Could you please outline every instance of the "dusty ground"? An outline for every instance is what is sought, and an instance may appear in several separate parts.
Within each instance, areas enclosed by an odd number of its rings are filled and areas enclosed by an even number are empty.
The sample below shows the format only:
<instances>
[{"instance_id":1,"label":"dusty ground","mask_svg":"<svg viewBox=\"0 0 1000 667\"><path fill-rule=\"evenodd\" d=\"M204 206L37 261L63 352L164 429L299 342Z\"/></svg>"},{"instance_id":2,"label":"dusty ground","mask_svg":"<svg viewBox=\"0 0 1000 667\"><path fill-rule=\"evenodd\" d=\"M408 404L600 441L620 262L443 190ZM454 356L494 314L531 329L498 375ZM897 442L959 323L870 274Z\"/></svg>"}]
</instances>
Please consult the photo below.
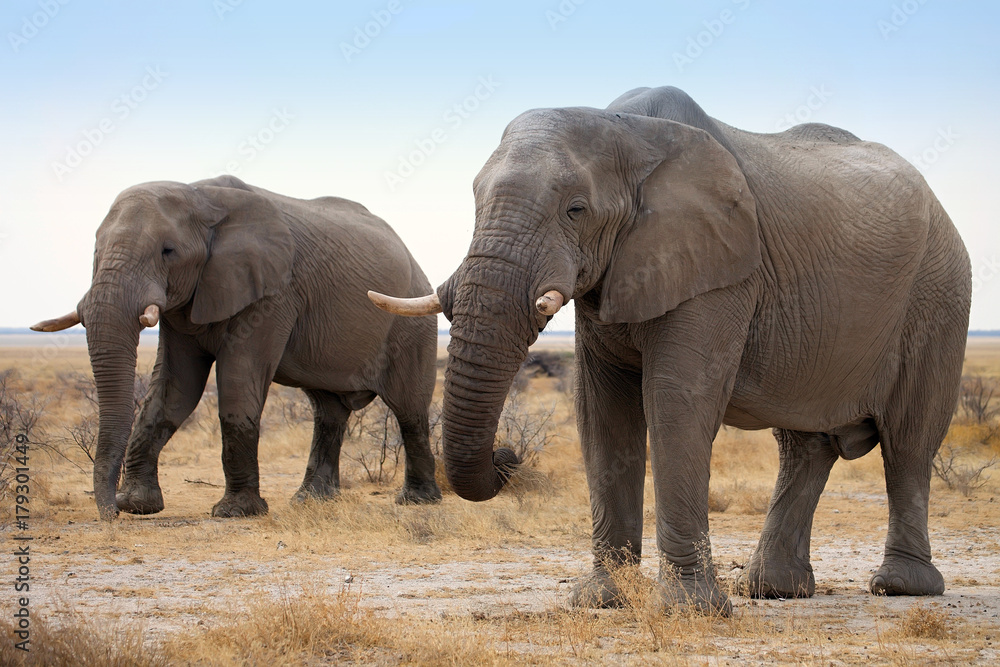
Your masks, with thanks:
<instances>
[{"instance_id":1,"label":"dusty ground","mask_svg":"<svg viewBox=\"0 0 1000 667\"><path fill-rule=\"evenodd\" d=\"M281 417L296 405L293 392L276 391L270 399L261 446L262 491L272 510L267 517L221 520L208 517L223 484L218 436L209 405L164 449L160 469L166 511L151 517L126 516L111 526L96 521L88 462L81 451L63 441L63 459L38 452L32 460L32 613L57 633L82 628L108 643L139 628L140 647L171 662L309 664L349 661L458 664L488 662L760 664L846 664L999 663L1000 654L1000 476L996 472L968 496L934 480L930 522L933 556L949 587L944 597L925 599L872 597L864 587L880 561L888 514L878 453L853 462L838 462L817 511L811 545L818 595L806 600L754 601L734 596L734 619L653 616L643 605L641 578L629 609L594 612L567 610L564 602L572 582L589 568L589 509L569 400L553 378L538 378L523 391L531 410L552 411L553 442L539 455L537 480L485 504L470 504L449 493L438 507L397 507L392 500L401 476L370 483L360 462L371 445L361 435L348 442L341 468L347 487L341 498L326 504L288 505L305 469L310 425ZM771 434L726 430L719 434L713 458L713 505L711 535L715 561L724 582L732 582L754 549L778 463ZM85 351L68 346L43 353L21 348L0 348L0 368L15 367L24 388L50 398L43 424L51 442L90 408L68 383L66 371L87 369ZM300 636L290 627L314 623L313 609L350 627L351 633L323 630L290 647L253 636ZM1000 341L972 341L966 370L995 375L1000 365ZM963 462L977 463L990 457L989 443L968 449L980 432L958 423L949 439L966 447ZM648 483L643 574L655 576L651 489ZM140 354L140 368L149 367L150 349ZM7 580L13 566L9 557L2 563ZM5 545L15 530L4 526Z\"/></svg>"}]
</instances>

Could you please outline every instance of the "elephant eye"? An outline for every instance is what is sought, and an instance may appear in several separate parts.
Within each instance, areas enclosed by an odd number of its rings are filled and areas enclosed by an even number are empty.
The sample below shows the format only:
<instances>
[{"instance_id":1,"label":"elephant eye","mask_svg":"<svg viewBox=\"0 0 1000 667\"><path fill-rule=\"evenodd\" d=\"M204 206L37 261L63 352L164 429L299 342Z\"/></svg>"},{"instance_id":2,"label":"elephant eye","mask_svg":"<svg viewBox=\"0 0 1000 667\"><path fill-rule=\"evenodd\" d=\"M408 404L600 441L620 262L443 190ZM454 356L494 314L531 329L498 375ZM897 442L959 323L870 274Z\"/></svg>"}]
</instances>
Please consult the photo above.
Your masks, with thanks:
<instances>
[{"instance_id":1,"label":"elephant eye","mask_svg":"<svg viewBox=\"0 0 1000 667\"><path fill-rule=\"evenodd\" d=\"M165 257L171 256L174 251L174 248L169 245L167 245L163 247L162 252L162 256Z\"/></svg>"},{"instance_id":2,"label":"elephant eye","mask_svg":"<svg viewBox=\"0 0 1000 667\"><path fill-rule=\"evenodd\" d=\"M585 208L580 205L575 205L570 207L567 211L567 213L571 219L576 219L585 212Z\"/></svg>"}]
</instances>

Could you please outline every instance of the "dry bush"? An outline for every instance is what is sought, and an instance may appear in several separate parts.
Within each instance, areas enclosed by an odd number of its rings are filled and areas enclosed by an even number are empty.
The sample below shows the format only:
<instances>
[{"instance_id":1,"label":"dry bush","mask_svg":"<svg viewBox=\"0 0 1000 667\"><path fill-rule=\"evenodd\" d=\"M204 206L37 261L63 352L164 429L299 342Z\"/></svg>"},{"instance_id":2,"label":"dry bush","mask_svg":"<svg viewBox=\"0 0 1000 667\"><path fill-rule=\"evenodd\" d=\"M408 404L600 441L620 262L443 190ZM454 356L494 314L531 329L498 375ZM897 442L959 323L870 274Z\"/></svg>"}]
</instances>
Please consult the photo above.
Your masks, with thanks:
<instances>
[{"instance_id":1,"label":"dry bush","mask_svg":"<svg viewBox=\"0 0 1000 667\"><path fill-rule=\"evenodd\" d=\"M44 414L46 403L32 387L19 384L16 369L8 368L0 372L0 500L6 501L16 477L16 468L23 465L16 457L26 455L29 469L32 450L48 450L51 454L52 448L44 440L44 434L38 425ZM3 502L5 513L10 504Z\"/></svg>"},{"instance_id":2,"label":"dry bush","mask_svg":"<svg viewBox=\"0 0 1000 667\"><path fill-rule=\"evenodd\" d=\"M283 427L294 428L302 424L312 425L313 421L313 408L307 395L300 389L276 384L272 384L269 389L267 400L261 421L266 424L268 429L277 429Z\"/></svg>"},{"instance_id":3,"label":"dry bush","mask_svg":"<svg viewBox=\"0 0 1000 667\"><path fill-rule=\"evenodd\" d=\"M392 482L395 478L403 451L403 442L396 419L390 410L381 399L377 398L365 408L354 411L348 421L346 435L353 441L345 450L346 456L357 463L362 469L368 482L379 485Z\"/></svg>"},{"instance_id":4,"label":"dry bush","mask_svg":"<svg viewBox=\"0 0 1000 667\"><path fill-rule=\"evenodd\" d=\"M63 428L67 435L63 441L83 452L90 461L94 463L94 458L99 429L99 416L92 412L87 414L83 414L78 422Z\"/></svg>"},{"instance_id":5,"label":"dry bush","mask_svg":"<svg viewBox=\"0 0 1000 667\"><path fill-rule=\"evenodd\" d=\"M900 634L905 637L914 638L943 640L953 637L955 631L951 628L952 622L951 617L936 605L925 606L921 604L915 604L908 609L899 622L897 627Z\"/></svg>"},{"instance_id":6,"label":"dry bush","mask_svg":"<svg viewBox=\"0 0 1000 667\"><path fill-rule=\"evenodd\" d=\"M986 484L988 480L983 478L983 473L1000 463L1000 459L995 456L984 462L977 464L967 464L958 462L964 455L964 451L945 442L941 447L933 459L933 474L944 482L948 489L957 491L968 498L978 489Z\"/></svg>"},{"instance_id":7,"label":"dry bush","mask_svg":"<svg viewBox=\"0 0 1000 667\"><path fill-rule=\"evenodd\" d=\"M978 376L964 376L961 381L958 407L967 419L979 424L989 423L1000 413L1000 408L990 408L991 400L997 387L997 381L992 378L986 378Z\"/></svg>"},{"instance_id":8,"label":"dry bush","mask_svg":"<svg viewBox=\"0 0 1000 667\"><path fill-rule=\"evenodd\" d=\"M58 437L58 442L80 450L93 463L96 449L99 415L99 402L95 380L92 375L76 371L67 373L60 373L58 377L61 385L72 387L84 402L85 406L79 413L79 419L75 422L63 427L64 436ZM137 416L142 403L149 389L151 381L151 372L142 372L136 371L133 391L134 415Z\"/></svg>"},{"instance_id":9,"label":"dry bush","mask_svg":"<svg viewBox=\"0 0 1000 667\"><path fill-rule=\"evenodd\" d=\"M75 614L58 624L37 616L31 619L29 653L16 649L12 640L14 627L5 614L0 621L0 633L5 638L0 644L0 665L72 665L82 667L165 667L174 664L156 649L143 642L142 628L134 625L124 628L116 626L108 629L106 622L93 620Z\"/></svg>"},{"instance_id":10,"label":"dry bush","mask_svg":"<svg viewBox=\"0 0 1000 667\"><path fill-rule=\"evenodd\" d=\"M499 420L496 437L497 446L511 448L521 461L522 467L536 467L540 452L550 445L555 437L553 430L552 420L555 409L554 405L548 408L535 409L525 400L522 392L512 390L507 399Z\"/></svg>"}]
</instances>

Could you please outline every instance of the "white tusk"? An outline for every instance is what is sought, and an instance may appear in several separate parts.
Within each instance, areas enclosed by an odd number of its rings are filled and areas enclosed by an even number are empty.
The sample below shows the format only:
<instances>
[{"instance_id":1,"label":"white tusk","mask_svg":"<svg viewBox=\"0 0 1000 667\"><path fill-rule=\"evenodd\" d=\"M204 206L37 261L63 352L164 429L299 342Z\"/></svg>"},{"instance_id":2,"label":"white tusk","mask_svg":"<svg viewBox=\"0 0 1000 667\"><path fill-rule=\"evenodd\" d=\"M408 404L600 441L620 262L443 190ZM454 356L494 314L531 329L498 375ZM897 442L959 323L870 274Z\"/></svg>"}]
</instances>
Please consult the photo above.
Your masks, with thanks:
<instances>
[{"instance_id":1,"label":"white tusk","mask_svg":"<svg viewBox=\"0 0 1000 667\"><path fill-rule=\"evenodd\" d=\"M542 314L548 316L554 315L560 310L564 303L564 297L558 290L551 290L537 299L535 303L536 309Z\"/></svg>"},{"instance_id":2,"label":"white tusk","mask_svg":"<svg viewBox=\"0 0 1000 667\"><path fill-rule=\"evenodd\" d=\"M43 332L51 332L60 331L81 323L78 313L74 310L73 312L58 318L43 321L31 326L31 330Z\"/></svg>"},{"instance_id":3,"label":"white tusk","mask_svg":"<svg viewBox=\"0 0 1000 667\"><path fill-rule=\"evenodd\" d=\"M402 298L388 296L371 290L367 293L370 300L381 309L394 314L413 317L430 315L434 315L442 312L442 308L436 292L426 296L411 298Z\"/></svg>"},{"instance_id":4,"label":"white tusk","mask_svg":"<svg viewBox=\"0 0 1000 667\"><path fill-rule=\"evenodd\" d=\"M143 314L139 316L139 322L146 327L153 327L158 323L160 312L159 306L152 304L147 306Z\"/></svg>"}]
</instances>

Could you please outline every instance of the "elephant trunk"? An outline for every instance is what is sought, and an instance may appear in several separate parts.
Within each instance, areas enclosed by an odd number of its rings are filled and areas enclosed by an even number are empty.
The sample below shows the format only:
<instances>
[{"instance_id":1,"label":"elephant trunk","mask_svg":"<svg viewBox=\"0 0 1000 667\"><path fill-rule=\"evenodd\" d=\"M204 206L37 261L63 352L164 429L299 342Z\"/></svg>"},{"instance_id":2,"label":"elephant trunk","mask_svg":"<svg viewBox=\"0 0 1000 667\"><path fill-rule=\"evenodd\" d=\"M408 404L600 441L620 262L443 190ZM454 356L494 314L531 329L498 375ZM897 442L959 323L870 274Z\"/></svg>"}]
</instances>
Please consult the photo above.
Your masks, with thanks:
<instances>
[{"instance_id":1,"label":"elephant trunk","mask_svg":"<svg viewBox=\"0 0 1000 667\"><path fill-rule=\"evenodd\" d=\"M95 299L93 288L89 296L85 317L88 348L99 400L99 431L94 463L93 479L95 498L101 518L110 521L118 515L115 496L134 416L134 387L139 337L142 326L137 318L142 306L123 305L128 303L128 299L103 293L100 299Z\"/></svg>"},{"instance_id":2,"label":"elephant trunk","mask_svg":"<svg viewBox=\"0 0 1000 667\"><path fill-rule=\"evenodd\" d=\"M485 342L468 341L456 336L455 329L464 327L459 318L453 326L444 386L442 430L446 474L451 487L460 497L472 501L482 501L494 498L508 480L519 462L512 450L504 448L494 451L493 446L501 412L514 377L527 354L527 346L513 351L498 348ZM490 357L491 363L483 362Z\"/></svg>"},{"instance_id":3,"label":"elephant trunk","mask_svg":"<svg viewBox=\"0 0 1000 667\"><path fill-rule=\"evenodd\" d=\"M465 500L482 501L493 498L510 478L520 461L512 450L505 448L494 450L494 442L501 413L513 380L538 332L540 320L535 304L539 272L531 267L529 257L523 265L508 258L484 257L485 252L469 252L479 257L468 262L439 290L452 323L448 365L445 374L442 421L443 448L447 478L454 491Z\"/></svg>"}]
</instances>

